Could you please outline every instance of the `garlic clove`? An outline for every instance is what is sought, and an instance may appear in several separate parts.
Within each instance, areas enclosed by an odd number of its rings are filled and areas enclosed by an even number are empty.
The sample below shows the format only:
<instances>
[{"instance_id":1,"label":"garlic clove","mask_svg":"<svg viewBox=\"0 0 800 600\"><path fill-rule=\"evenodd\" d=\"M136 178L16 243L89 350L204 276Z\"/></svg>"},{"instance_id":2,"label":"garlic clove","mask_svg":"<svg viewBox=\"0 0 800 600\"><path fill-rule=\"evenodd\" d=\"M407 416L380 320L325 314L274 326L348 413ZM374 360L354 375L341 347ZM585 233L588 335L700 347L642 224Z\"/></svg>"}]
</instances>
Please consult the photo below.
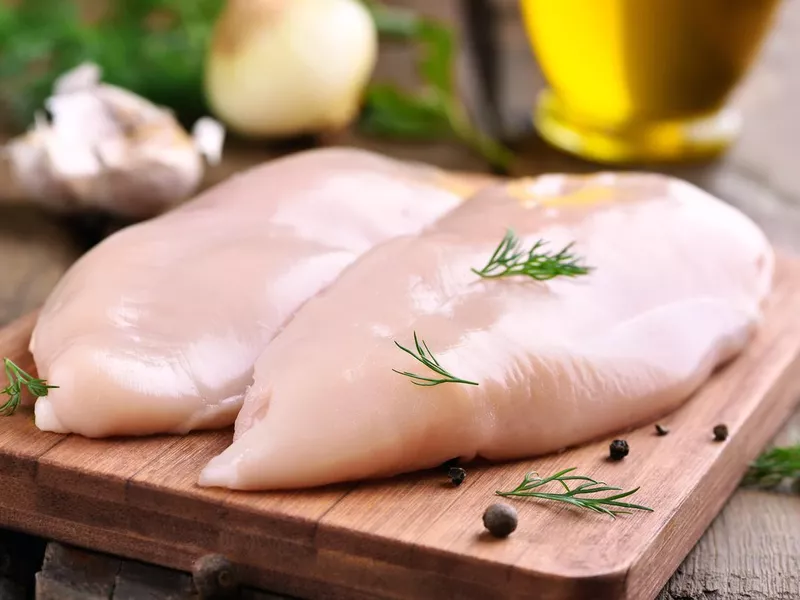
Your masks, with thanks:
<instances>
[{"instance_id":1,"label":"garlic clove","mask_svg":"<svg viewBox=\"0 0 800 600\"><path fill-rule=\"evenodd\" d=\"M134 220L148 218L171 208L192 195L201 184L205 168L204 157L211 163L220 161L224 139L224 128L211 118L202 119L194 126L192 134L183 129L172 113L123 88L101 83L99 68L88 62L65 74L56 81L53 95L45 102L52 119L39 118L31 131L13 140L5 149L14 173L22 188L33 201L62 210L97 208Z\"/></svg>"},{"instance_id":2,"label":"garlic clove","mask_svg":"<svg viewBox=\"0 0 800 600\"><path fill-rule=\"evenodd\" d=\"M76 91L89 89L98 86L101 80L101 70L99 66L93 63L84 62L68 72L62 74L55 80L53 88L53 95L58 96L68 94Z\"/></svg>"},{"instance_id":3,"label":"garlic clove","mask_svg":"<svg viewBox=\"0 0 800 600\"><path fill-rule=\"evenodd\" d=\"M220 164L225 136L225 131L221 124L217 121L208 117L204 117L197 120L194 125L192 131L192 136L195 146L198 150L205 158L208 164L215 165Z\"/></svg>"},{"instance_id":4,"label":"garlic clove","mask_svg":"<svg viewBox=\"0 0 800 600\"><path fill-rule=\"evenodd\" d=\"M63 210L72 204L69 190L56 175L50 161L46 147L46 139L49 133L35 128L28 133L13 140L3 148L5 158L10 164L11 170L17 181L18 186L28 194L36 198L51 209Z\"/></svg>"}]
</instances>

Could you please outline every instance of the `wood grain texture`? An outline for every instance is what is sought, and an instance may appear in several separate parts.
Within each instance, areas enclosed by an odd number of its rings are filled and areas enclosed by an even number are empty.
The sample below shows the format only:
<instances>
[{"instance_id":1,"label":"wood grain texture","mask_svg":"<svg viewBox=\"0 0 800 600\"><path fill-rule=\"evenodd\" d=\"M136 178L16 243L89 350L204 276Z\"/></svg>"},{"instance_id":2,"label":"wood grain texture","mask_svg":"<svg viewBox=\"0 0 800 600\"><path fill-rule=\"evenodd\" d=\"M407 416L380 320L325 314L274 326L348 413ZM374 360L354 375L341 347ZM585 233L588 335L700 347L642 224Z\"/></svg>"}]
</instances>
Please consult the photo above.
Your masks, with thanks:
<instances>
[{"instance_id":1,"label":"wood grain texture","mask_svg":"<svg viewBox=\"0 0 800 600\"><path fill-rule=\"evenodd\" d=\"M80 254L68 233L61 227L57 219L31 207L19 206L7 206L0 203L0 273L3 279L0 288L0 325L8 323L41 304L63 274ZM0 195L9 181L0 175Z\"/></svg>"},{"instance_id":2,"label":"wood grain texture","mask_svg":"<svg viewBox=\"0 0 800 600\"><path fill-rule=\"evenodd\" d=\"M461 487L451 486L442 472L432 471L383 480L294 492L248 493L197 488L193 483L206 461L230 442L231 431L120 440L97 440L41 433L33 426L29 407L3 421L0 444L0 521L2 525L93 549L184 570L200 555L219 551L239 565L245 584L308 598L436 598L643 599L655 597L738 484L747 464L786 420L800 392L800 317L795 309L800 299L800 259L780 258L774 291L766 308L766 320L757 337L737 360L720 370L686 405L665 419L672 432L664 437L655 436L652 424L624 435L633 449L623 462L606 461L608 439L556 455L499 465L474 465ZM532 468L546 474L569 465L626 489L641 485L637 500L654 508L654 513L638 513L615 520L530 500L510 500L520 512L520 526L509 539L498 541L484 535L480 517L487 505L499 499L492 492L514 485ZM33 319L29 317L0 332L0 354L13 356L30 367L26 346ZM711 428L724 421L732 433L724 444L712 441Z\"/></svg>"},{"instance_id":3,"label":"wood grain texture","mask_svg":"<svg viewBox=\"0 0 800 600\"><path fill-rule=\"evenodd\" d=\"M48 545L42 568L36 575L35 600L199 600L190 574L138 562L120 559L111 555L88 551L54 542Z\"/></svg>"},{"instance_id":4,"label":"wood grain texture","mask_svg":"<svg viewBox=\"0 0 800 600\"><path fill-rule=\"evenodd\" d=\"M695 549L689 556L660 595L658 600L673 600L713 598L745 598L753 600L795 600L800 597L800 504L796 496L748 490L741 490L734 496ZM775 580L774 573L782 576L780 580ZM760 510L753 510L753 506L758 506Z\"/></svg>"},{"instance_id":5,"label":"wood grain texture","mask_svg":"<svg viewBox=\"0 0 800 600\"><path fill-rule=\"evenodd\" d=\"M794 59L800 51L800 3L784 1L778 12L776 23L753 67L733 96L732 103L743 111L744 129L740 139L726 156L709 163L683 166L647 165L647 168L685 178L742 210L758 223L776 246L800 252L800 171L794 166L800 149L800 112L796 111L800 88L800 62ZM739 490L664 590L663 600L739 600L775 598L800 598L797 588L798 558L788 559L797 546L787 542L787 529L782 525L797 516L790 499L772 494ZM530 130L530 112L535 97L545 84L530 50L519 14L519 0L492 0L501 16L502 74L502 110L507 127L516 127L519 141L515 146L519 159L513 172L528 175L551 171L574 173L603 168L552 150ZM774 444L800 444L800 426L788 427ZM796 412L794 422L800 424L800 412ZM420 0L397 0L412 4ZM770 518L759 518L766 512Z\"/></svg>"},{"instance_id":6,"label":"wood grain texture","mask_svg":"<svg viewBox=\"0 0 800 600\"><path fill-rule=\"evenodd\" d=\"M733 495L707 531L662 591L659 600L704 600L708 599L793 600L800 598L800 503L796 495L744 489L740 489ZM773 442L776 446L796 443L800 438L800 412L797 412Z\"/></svg>"},{"instance_id":7,"label":"wood grain texture","mask_svg":"<svg viewBox=\"0 0 800 600\"><path fill-rule=\"evenodd\" d=\"M48 544L41 571L36 575L36 600L106 600L113 594L116 578L121 566L120 560L112 557L81 551L59 544Z\"/></svg>"},{"instance_id":8,"label":"wood grain texture","mask_svg":"<svg viewBox=\"0 0 800 600\"><path fill-rule=\"evenodd\" d=\"M730 155L709 165L682 169L678 173L744 210L762 226L774 242L800 251L800 171L792 166L800 148L800 114L796 109L800 79L800 62L794 59L800 42L800 3L785 2L776 28L754 70L739 91L738 101L745 111L745 135ZM796 499L739 489L666 588L669 600L731 600L798 597L796 530L786 525L796 522ZM55 227L42 230L39 225L50 218L40 211L0 208L0 254L4 276L14 268L13 282L0 290L0 324L37 306L57 278L52 269L63 271L77 254L65 243L43 253L38 247L48 247L65 232ZM533 97L543 84L528 49L518 17L518 0L494 0L501 10L505 25L500 38L503 48L504 119L509 127L528 121ZM348 133L339 140L404 158L421 160L455 169L482 169L486 167L472 152L449 142L421 143L368 139ZM569 172L592 170L597 167L551 150L528 130L525 140L516 146L520 157L514 173L528 175L550 170ZM207 183L212 183L236 171L279 154L282 150L256 145L231 144L223 163L212 170ZM414 77L407 56L399 49L386 59L382 56L382 71L405 83ZM128 499L134 504L146 498L153 504L161 501L151 487L128 486ZM398 4L428 7L445 15L455 1L390 0ZM784 438L785 442L800 440L800 431L796 427L794 436ZM70 536L73 530L67 523L63 533Z\"/></svg>"}]
</instances>

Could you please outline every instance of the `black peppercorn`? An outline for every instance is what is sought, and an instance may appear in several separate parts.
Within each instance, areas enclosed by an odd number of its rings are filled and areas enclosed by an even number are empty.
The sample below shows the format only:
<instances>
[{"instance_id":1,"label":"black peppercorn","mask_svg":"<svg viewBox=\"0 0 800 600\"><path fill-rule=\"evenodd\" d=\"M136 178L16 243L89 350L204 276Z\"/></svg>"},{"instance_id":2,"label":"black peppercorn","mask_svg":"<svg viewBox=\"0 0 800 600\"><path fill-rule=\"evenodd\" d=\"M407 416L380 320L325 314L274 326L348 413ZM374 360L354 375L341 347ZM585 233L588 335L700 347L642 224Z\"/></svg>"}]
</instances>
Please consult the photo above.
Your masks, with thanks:
<instances>
[{"instance_id":1,"label":"black peppercorn","mask_svg":"<svg viewBox=\"0 0 800 600\"><path fill-rule=\"evenodd\" d=\"M463 468L457 467L451 467L448 472L448 477L452 480L453 485L458 486L463 483L466 478L467 474Z\"/></svg>"},{"instance_id":2,"label":"black peppercorn","mask_svg":"<svg viewBox=\"0 0 800 600\"><path fill-rule=\"evenodd\" d=\"M728 436L728 427L724 424L717 424L713 429L714 441L725 441Z\"/></svg>"},{"instance_id":3,"label":"black peppercorn","mask_svg":"<svg viewBox=\"0 0 800 600\"><path fill-rule=\"evenodd\" d=\"M212 554L201 557L193 564L192 575L194 586L200 600L220 600L235 597L238 593L238 583L233 566L224 556L217 554Z\"/></svg>"},{"instance_id":4,"label":"black peppercorn","mask_svg":"<svg viewBox=\"0 0 800 600\"><path fill-rule=\"evenodd\" d=\"M495 537L504 538L511 534L517 528L518 520L516 509L506 504L498 504L491 504L485 511L483 515L483 524L490 534Z\"/></svg>"},{"instance_id":5,"label":"black peppercorn","mask_svg":"<svg viewBox=\"0 0 800 600\"><path fill-rule=\"evenodd\" d=\"M659 424L656 424L655 427L657 435L662 436L666 435L669 433L669 429Z\"/></svg>"},{"instance_id":6,"label":"black peppercorn","mask_svg":"<svg viewBox=\"0 0 800 600\"><path fill-rule=\"evenodd\" d=\"M613 460L621 460L629 454L629 447L628 443L624 440L615 440L609 445L610 457Z\"/></svg>"},{"instance_id":7,"label":"black peppercorn","mask_svg":"<svg viewBox=\"0 0 800 600\"><path fill-rule=\"evenodd\" d=\"M458 465L459 461L459 457L455 457L444 462L441 466L445 471L449 471L450 468L455 467Z\"/></svg>"}]
</instances>

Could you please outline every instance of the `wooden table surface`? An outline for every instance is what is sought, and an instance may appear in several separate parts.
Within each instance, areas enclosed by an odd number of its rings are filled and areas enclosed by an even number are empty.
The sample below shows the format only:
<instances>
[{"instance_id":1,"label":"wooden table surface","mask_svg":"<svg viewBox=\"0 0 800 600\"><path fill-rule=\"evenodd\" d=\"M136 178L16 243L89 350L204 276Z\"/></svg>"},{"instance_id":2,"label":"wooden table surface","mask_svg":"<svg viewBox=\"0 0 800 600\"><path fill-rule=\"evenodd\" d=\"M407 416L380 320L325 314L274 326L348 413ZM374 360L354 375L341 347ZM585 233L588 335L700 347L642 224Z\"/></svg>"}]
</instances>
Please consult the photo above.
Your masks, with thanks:
<instances>
[{"instance_id":1,"label":"wooden table surface","mask_svg":"<svg viewBox=\"0 0 800 600\"><path fill-rule=\"evenodd\" d=\"M713 164L651 169L667 171L694 182L748 213L764 228L776 246L800 253L800 109L800 4L785 1L757 64L734 95L734 102L744 110L745 128L742 137L727 155ZM739 489L664 589L658 600L787 600L800 598L800 497L777 493ZM4 284L0 289L0 326L41 303L60 276L81 253L69 228L60 220L36 208L0 204L0 272ZM528 120L532 99L543 83L526 43L515 0L495 0L502 41L501 113L506 126L511 131ZM428 161L444 167L465 170L485 170L483 163L466 149L449 143L403 144L362 138L354 134L346 134L335 141L374 149L397 157ZM513 174L534 174L553 171L584 172L601 168L559 153L530 133L515 144L519 159ZM223 164L209 172L208 185L243 167L276 155L274 149L230 144ZM388 47L382 50L378 76L408 81L414 74L406 51ZM403 0L397 3L418 6L425 12L458 21L460 5L454 0L429 3L422 0ZM776 439L776 443L800 442L800 410ZM460 68L467 98L474 99L474 79L468 58L462 59ZM0 174L0 198L10 195L11 183Z\"/></svg>"}]
</instances>

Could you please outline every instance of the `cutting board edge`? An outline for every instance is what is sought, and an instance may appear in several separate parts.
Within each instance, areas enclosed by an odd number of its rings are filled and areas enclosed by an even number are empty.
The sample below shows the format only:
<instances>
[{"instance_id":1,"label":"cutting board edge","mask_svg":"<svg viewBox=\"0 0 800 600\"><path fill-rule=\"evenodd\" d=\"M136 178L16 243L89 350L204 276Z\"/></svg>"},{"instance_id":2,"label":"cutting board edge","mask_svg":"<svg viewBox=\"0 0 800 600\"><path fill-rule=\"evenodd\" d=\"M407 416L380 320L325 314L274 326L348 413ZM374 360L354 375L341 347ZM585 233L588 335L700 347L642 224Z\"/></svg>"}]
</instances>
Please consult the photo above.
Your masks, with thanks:
<instances>
[{"instance_id":1,"label":"cutting board edge","mask_svg":"<svg viewBox=\"0 0 800 600\"><path fill-rule=\"evenodd\" d=\"M110 552L118 552L126 557L142 560L147 560L175 568L187 569L187 562L193 551L197 557L201 549L182 546L178 544L174 544L171 551L166 552L159 548L158 556L152 557L156 553L153 547L153 554L148 554L148 544L142 542L140 550L128 551L124 550L120 551L113 541L104 540L102 548L97 543L87 546ZM641 564L645 556L640 556L623 569L615 569L605 574L595 572L591 577L570 577L571 583L564 584L574 590L574 586L601 581L608 582L611 588L617 589L621 584L627 589L631 583L631 576L637 577L636 569L646 569L647 565ZM96 527L89 524L59 519L61 532L55 539L82 546L81 540L90 539L96 539ZM712 521L718 510L734 490L738 476L732 474L729 478L731 482L725 494L720 495L719 507L710 509L710 516L703 520L702 527L698 525L698 533L690 545L693 545L708 525ZM512 566L497 564L500 569L509 571L509 577L513 579L520 577L527 580L531 577L540 579L542 574ZM748 452L748 460L755 456L759 449L781 425L783 420L773 415L770 421L773 425L771 433L764 431L761 436L764 441L757 444L750 444L755 448ZM6 333L16 327L21 328L30 327L36 311L22 317L5 329L0 330L0 341L6 339ZM781 252L780 257L781 261L794 264L793 269L800 273L800 257ZM19 526L19 519L7 518L0 515L0 520L3 524L17 528L25 528ZM417 570L401 568L401 572L412 576L421 577L420 581L424 581L425 573L421 573ZM796 370L798 360L798 356L796 352L785 372ZM42 525L38 524L32 528L31 532L40 535L44 533ZM282 586L277 584L276 590L291 593L294 589L291 585L285 586L283 590L277 588ZM794 403L787 400L783 410L787 415ZM73 501L84 501L87 497L74 493ZM30 499L36 507L36 490L32 489ZM552 579L562 579L556 574L549 573L545 575ZM657 586L649 584L646 588L649 594L653 587L657 593ZM6 509L15 510L15 506L2 503ZM274 586L276 582L267 575L267 582ZM172 556L179 552L187 552L183 557ZM643 596L627 596L632 599L638 600ZM784 391L787 398L792 395L788 389ZM648 546L652 548L657 540L653 540ZM743 435L738 435L732 439L741 439ZM247 570L252 572L253 566L248 566ZM751 414L748 422L754 422ZM52 515L49 519L57 519ZM38 484L34 481L34 488ZM669 572L663 580L668 578ZM638 590L645 591L645 587ZM621 596L607 596L616 598ZM744 471L745 466L739 470ZM675 511L679 512L680 506Z\"/></svg>"},{"instance_id":2,"label":"cutting board edge","mask_svg":"<svg viewBox=\"0 0 800 600\"><path fill-rule=\"evenodd\" d=\"M750 462L758 456L764 446L781 430L787 419L800 405L800 348L783 373L783 377L787 382L786 389L771 390L778 398L771 403L762 401L758 408L764 410L771 406L776 415L759 423L759 416L756 412L748 418L746 423L753 427L761 426L765 430L756 436L741 431L732 439L745 446L744 450L731 450L720 457L720 461L727 459L728 464L725 468L717 467L716 472L721 473L716 485L725 491L715 496L702 496L697 486L676 510L670 521L670 528L664 528L651 540L644 552L635 557L626 571L627 599L632 600L643 598L655 598L663 586L692 550L738 488ZM673 554L676 558L671 561L662 561L658 568L653 569L653 558L664 556L670 557L670 553L661 554L660 549L677 539L683 551ZM696 503L710 497L711 502L698 508L705 516L692 522L688 516L695 507L687 509L686 505ZM674 528L682 530L672 536L668 536ZM660 577L653 577L653 572L661 571ZM731 456L737 454L744 460Z\"/></svg>"}]
</instances>

